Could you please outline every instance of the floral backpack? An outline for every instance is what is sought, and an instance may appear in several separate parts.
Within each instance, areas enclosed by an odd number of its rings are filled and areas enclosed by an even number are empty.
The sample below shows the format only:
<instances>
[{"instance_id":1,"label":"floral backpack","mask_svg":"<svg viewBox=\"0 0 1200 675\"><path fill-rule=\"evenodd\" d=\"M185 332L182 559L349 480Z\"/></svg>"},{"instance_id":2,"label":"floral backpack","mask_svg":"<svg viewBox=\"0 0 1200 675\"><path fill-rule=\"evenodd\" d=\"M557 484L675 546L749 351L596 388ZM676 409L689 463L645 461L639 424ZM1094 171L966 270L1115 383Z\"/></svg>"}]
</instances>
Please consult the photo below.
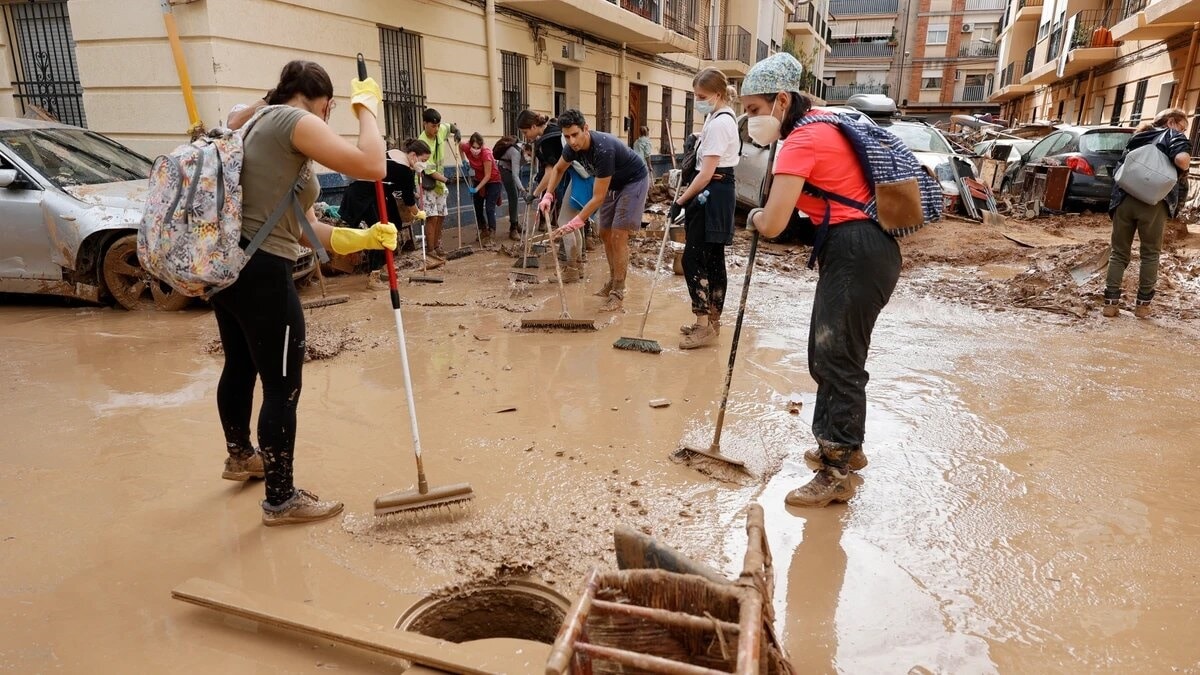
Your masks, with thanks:
<instances>
[{"instance_id":1,"label":"floral backpack","mask_svg":"<svg viewBox=\"0 0 1200 675\"><path fill-rule=\"evenodd\" d=\"M244 157L244 140L263 115L284 106L267 106L260 110L239 132L219 127L192 143L179 146L169 154L156 158L149 179L149 193L138 235L138 256L143 268L184 295L209 297L233 284L248 260L259 248L290 206L321 261L329 259L312 230L298 196L308 178L308 172L304 169L245 249L241 248L242 200L241 174Z\"/></svg>"}]
</instances>

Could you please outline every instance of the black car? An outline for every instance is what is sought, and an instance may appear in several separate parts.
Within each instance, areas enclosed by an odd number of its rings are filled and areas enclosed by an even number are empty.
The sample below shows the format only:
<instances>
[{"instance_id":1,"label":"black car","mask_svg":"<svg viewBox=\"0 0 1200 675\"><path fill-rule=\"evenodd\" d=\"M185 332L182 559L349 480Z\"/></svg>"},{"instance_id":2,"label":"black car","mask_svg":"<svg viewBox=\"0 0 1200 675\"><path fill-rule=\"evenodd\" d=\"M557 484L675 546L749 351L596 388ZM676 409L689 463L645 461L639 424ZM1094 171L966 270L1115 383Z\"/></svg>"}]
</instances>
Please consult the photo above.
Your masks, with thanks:
<instances>
[{"instance_id":1,"label":"black car","mask_svg":"<svg viewBox=\"0 0 1200 675\"><path fill-rule=\"evenodd\" d=\"M1064 126L1042 139L1022 156L1021 169L1030 164L1044 164L1068 167L1072 169L1066 195L1068 209L1086 207L1106 206L1109 201L1113 184L1112 174L1135 130L1128 128L1107 126Z\"/></svg>"}]
</instances>

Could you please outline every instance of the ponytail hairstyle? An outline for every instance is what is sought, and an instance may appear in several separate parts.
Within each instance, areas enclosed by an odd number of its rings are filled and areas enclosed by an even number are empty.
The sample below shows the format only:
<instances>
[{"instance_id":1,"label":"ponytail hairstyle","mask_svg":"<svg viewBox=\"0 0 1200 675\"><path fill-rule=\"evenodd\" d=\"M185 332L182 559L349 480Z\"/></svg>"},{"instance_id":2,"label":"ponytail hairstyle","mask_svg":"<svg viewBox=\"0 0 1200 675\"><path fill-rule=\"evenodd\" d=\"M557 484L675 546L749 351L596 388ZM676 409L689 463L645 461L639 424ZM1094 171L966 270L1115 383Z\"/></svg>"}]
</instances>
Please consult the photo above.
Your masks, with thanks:
<instances>
[{"instance_id":1,"label":"ponytail hairstyle","mask_svg":"<svg viewBox=\"0 0 1200 675\"><path fill-rule=\"evenodd\" d=\"M693 80L693 88L697 88L709 94L719 96L727 103L731 104L737 101L738 97L736 88L730 85L726 75L719 70L709 67L700 71Z\"/></svg>"},{"instance_id":2,"label":"ponytail hairstyle","mask_svg":"<svg viewBox=\"0 0 1200 675\"><path fill-rule=\"evenodd\" d=\"M281 71L278 84L269 93L267 103L273 105L285 104L298 94L310 100L322 98L333 98L334 93L332 81L323 67L312 61L295 60L286 64Z\"/></svg>"},{"instance_id":3,"label":"ponytail hairstyle","mask_svg":"<svg viewBox=\"0 0 1200 675\"><path fill-rule=\"evenodd\" d=\"M781 135L785 137L791 133L796 127L799 121L812 110L813 104L812 99L805 94L795 91L787 92L789 96L789 104L782 118L781 131Z\"/></svg>"},{"instance_id":4,"label":"ponytail hairstyle","mask_svg":"<svg viewBox=\"0 0 1200 675\"><path fill-rule=\"evenodd\" d=\"M429 146L423 141L411 138L406 140L402 143L400 148L403 152L415 154L419 157L424 156L430 156L432 152Z\"/></svg>"},{"instance_id":5,"label":"ponytail hairstyle","mask_svg":"<svg viewBox=\"0 0 1200 675\"><path fill-rule=\"evenodd\" d=\"M548 116L525 109L520 112L517 118L517 129L524 130L530 129L536 126L544 126L550 121Z\"/></svg>"},{"instance_id":6,"label":"ponytail hairstyle","mask_svg":"<svg viewBox=\"0 0 1200 675\"><path fill-rule=\"evenodd\" d=\"M1161 112L1153 119L1153 127L1162 128L1166 127L1167 123L1172 121L1184 124L1186 126L1188 122L1188 116L1186 112L1179 108L1171 108Z\"/></svg>"}]
</instances>

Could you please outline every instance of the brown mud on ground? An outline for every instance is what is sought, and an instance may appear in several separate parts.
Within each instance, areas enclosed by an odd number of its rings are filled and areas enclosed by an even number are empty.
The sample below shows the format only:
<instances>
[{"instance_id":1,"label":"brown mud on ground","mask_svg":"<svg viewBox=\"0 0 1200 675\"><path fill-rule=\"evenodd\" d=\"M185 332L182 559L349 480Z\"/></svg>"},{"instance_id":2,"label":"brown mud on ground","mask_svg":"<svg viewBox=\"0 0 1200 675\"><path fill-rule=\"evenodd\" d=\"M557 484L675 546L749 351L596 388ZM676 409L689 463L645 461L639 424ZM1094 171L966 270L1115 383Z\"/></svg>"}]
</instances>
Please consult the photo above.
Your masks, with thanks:
<instances>
[{"instance_id":1,"label":"brown mud on ground","mask_svg":"<svg viewBox=\"0 0 1200 675\"><path fill-rule=\"evenodd\" d=\"M306 334L305 349L305 362L316 361L334 358L346 351L363 348L364 341L355 325L328 325L307 319L305 327ZM224 355L220 338L210 336L203 343L202 350L205 354L216 355Z\"/></svg>"}]
</instances>

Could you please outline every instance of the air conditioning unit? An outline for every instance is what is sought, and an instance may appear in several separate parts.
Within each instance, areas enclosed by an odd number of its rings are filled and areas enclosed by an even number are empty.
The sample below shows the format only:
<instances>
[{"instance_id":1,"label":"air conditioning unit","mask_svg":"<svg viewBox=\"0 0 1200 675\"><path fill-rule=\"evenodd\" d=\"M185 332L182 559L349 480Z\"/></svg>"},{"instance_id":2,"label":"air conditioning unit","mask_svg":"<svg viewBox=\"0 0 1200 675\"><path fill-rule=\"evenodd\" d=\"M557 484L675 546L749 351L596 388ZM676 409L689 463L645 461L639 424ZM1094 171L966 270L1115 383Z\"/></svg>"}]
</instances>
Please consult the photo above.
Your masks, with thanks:
<instances>
[{"instance_id":1,"label":"air conditioning unit","mask_svg":"<svg viewBox=\"0 0 1200 675\"><path fill-rule=\"evenodd\" d=\"M586 60L586 46L582 43L569 43L562 46L562 57L579 62Z\"/></svg>"},{"instance_id":2,"label":"air conditioning unit","mask_svg":"<svg viewBox=\"0 0 1200 675\"><path fill-rule=\"evenodd\" d=\"M971 33L973 30L973 25L969 23L963 23L961 29L961 33Z\"/></svg>"}]
</instances>

